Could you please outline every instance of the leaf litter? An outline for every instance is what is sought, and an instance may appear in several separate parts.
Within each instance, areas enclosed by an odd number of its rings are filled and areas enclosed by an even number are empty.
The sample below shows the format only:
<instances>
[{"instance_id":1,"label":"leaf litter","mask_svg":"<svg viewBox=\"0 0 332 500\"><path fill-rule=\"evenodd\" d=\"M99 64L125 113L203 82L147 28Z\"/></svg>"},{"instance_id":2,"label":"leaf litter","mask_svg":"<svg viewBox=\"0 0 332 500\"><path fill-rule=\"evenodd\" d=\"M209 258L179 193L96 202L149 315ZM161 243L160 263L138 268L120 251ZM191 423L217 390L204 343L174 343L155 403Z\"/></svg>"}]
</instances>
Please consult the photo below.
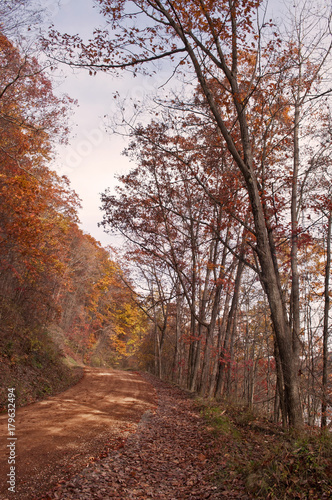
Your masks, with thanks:
<instances>
[{"instance_id":1,"label":"leaf litter","mask_svg":"<svg viewBox=\"0 0 332 500\"><path fill-rule=\"evenodd\" d=\"M245 499L250 498L242 491L222 491L222 486L214 481L213 477L216 471L214 444L213 438L206 428L205 422L198 410L192 395L174 386L165 383L150 375L144 374L145 380L154 386L158 395L158 406L145 413L138 426L136 432L132 434L115 449L111 449L97 460L92 462L79 473L67 481L63 481L42 499L114 499L120 500L139 499L178 500L187 499L196 500L228 498Z\"/></svg>"}]
</instances>

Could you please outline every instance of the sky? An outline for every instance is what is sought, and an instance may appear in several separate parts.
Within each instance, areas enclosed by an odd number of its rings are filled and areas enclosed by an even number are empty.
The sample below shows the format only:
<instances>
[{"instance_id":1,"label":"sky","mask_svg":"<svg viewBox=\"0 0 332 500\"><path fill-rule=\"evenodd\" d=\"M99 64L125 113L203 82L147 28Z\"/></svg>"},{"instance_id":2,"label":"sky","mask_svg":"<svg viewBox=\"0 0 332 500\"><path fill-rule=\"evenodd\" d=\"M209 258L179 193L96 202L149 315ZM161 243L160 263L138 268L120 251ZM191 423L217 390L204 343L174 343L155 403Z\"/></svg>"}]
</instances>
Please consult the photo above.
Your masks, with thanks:
<instances>
[{"instance_id":1,"label":"sky","mask_svg":"<svg viewBox=\"0 0 332 500\"><path fill-rule=\"evenodd\" d=\"M129 104L130 99L141 99L154 89L161 77L152 78L138 77L134 79L127 73L117 77L100 73L92 77L85 70L76 71L64 66L59 68L56 79L56 93L65 93L77 100L79 105L71 119L71 134L68 146L58 148L58 156L53 168L62 175L66 175L70 179L71 185L81 199L83 208L79 213L82 229L90 234L104 245L120 243L115 238L105 233L102 228L98 228L98 224L102 219L100 195L108 186L113 191L116 183L115 174L122 174L128 172L132 165L129 160L121 154L127 143L126 139L111 132L110 128L106 126L108 120L105 115L111 117L118 112L113 92L119 92L122 98L126 99ZM48 9L48 22L52 22L57 30L64 33L74 34L78 33L85 38L92 34L93 28L102 25L103 18L93 6L92 0L61 0L59 7L56 0L49 0L47 5Z\"/></svg>"}]
</instances>

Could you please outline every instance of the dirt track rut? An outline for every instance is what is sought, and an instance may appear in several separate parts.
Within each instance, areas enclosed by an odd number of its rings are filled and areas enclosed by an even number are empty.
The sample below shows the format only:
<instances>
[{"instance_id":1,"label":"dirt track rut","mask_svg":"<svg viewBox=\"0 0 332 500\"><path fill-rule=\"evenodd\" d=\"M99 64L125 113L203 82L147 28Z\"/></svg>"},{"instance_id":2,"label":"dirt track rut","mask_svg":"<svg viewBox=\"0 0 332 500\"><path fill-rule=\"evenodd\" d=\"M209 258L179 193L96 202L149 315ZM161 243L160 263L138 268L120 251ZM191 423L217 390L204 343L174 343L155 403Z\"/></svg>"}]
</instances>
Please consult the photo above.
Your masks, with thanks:
<instances>
[{"instance_id":1,"label":"dirt track rut","mask_svg":"<svg viewBox=\"0 0 332 500\"><path fill-rule=\"evenodd\" d=\"M8 492L7 475L9 471L7 442L8 442L7 414L0 415L0 499L30 499L35 498L36 489L40 495L47 491L61 479L68 477L80 470L96 457L102 455L104 450L121 448L125 439L136 430L138 423L145 412L156 405L156 394L154 388L136 373L111 370L89 368L85 370L83 379L75 386L61 394L16 410L16 461L15 465L16 481L16 494Z\"/></svg>"}]
</instances>

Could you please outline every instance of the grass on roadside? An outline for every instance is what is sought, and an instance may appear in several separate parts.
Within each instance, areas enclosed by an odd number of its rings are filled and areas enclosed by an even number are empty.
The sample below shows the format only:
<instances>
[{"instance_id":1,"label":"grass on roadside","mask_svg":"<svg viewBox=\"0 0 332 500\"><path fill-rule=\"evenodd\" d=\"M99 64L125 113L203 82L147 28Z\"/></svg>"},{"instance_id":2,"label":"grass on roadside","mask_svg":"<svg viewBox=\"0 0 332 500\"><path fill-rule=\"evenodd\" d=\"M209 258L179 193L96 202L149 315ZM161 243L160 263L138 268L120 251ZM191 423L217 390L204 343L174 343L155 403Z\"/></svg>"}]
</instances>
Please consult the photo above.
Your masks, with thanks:
<instances>
[{"instance_id":1,"label":"grass on roadside","mask_svg":"<svg viewBox=\"0 0 332 500\"><path fill-rule=\"evenodd\" d=\"M245 491L249 498L280 500L300 499L321 500L332 498L332 438L329 432L322 433L318 430L307 429L295 437L282 431L278 426L257 416L250 410L246 408L199 401L198 405L206 423L207 430L212 433L214 446L213 457L217 464L216 480L226 491Z\"/></svg>"}]
</instances>

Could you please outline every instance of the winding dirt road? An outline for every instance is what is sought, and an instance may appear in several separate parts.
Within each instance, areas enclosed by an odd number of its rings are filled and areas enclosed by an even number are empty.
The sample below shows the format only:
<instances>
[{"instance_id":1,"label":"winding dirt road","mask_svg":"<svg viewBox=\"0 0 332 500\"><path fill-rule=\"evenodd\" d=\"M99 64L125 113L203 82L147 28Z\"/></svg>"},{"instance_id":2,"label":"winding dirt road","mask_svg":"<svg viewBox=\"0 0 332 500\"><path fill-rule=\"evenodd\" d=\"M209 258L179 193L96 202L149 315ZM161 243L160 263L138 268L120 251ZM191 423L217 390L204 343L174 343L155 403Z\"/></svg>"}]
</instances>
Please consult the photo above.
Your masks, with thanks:
<instances>
[{"instance_id":1,"label":"winding dirt road","mask_svg":"<svg viewBox=\"0 0 332 500\"><path fill-rule=\"evenodd\" d=\"M0 499L32 499L42 495L61 480L69 477L86 465L105 453L107 449L121 448L126 438L135 431L143 414L156 405L156 394L154 388L135 373L111 370L87 368L80 382L69 390L43 401L16 410L15 435L15 494L8 491L9 484L7 483L9 470L8 457L10 452L8 434L8 414L0 415Z\"/></svg>"}]
</instances>

